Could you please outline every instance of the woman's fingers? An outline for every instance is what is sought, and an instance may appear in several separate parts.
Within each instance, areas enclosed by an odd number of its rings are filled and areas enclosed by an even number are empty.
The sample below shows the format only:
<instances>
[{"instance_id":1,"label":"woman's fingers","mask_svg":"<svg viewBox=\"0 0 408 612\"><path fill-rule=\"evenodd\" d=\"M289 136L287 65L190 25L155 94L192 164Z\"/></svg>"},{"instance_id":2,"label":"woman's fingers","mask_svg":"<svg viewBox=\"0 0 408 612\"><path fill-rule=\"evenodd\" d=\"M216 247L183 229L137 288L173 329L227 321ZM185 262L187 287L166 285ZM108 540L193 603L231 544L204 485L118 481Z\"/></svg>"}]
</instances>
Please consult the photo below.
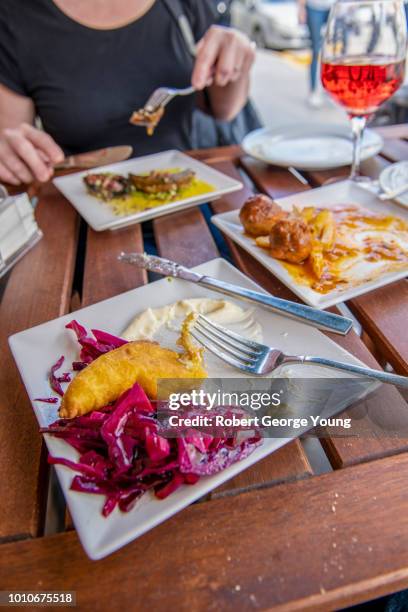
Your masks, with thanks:
<instances>
[{"instance_id":1,"label":"woman's fingers","mask_svg":"<svg viewBox=\"0 0 408 612\"><path fill-rule=\"evenodd\" d=\"M44 182L50 179L52 174L52 169L41 157L40 150L36 149L28 138L19 130L6 130L5 135L13 151L23 163L25 167L29 169L29 173L25 172L24 175L24 180L19 174L18 176L25 182L31 182L34 176L37 180Z\"/></svg>"},{"instance_id":2,"label":"woman's fingers","mask_svg":"<svg viewBox=\"0 0 408 612\"><path fill-rule=\"evenodd\" d=\"M8 170L6 166L2 163L0 161L0 180L1 182L5 182L14 185L19 185L21 182L12 172Z\"/></svg>"},{"instance_id":3,"label":"woman's fingers","mask_svg":"<svg viewBox=\"0 0 408 612\"><path fill-rule=\"evenodd\" d=\"M201 41L197 44L197 51L196 60L192 76L192 84L196 89L201 90L207 86L207 82L211 80L213 75L213 69L217 59L219 52L221 38L219 30L217 26L212 26L206 33Z\"/></svg>"},{"instance_id":4,"label":"woman's fingers","mask_svg":"<svg viewBox=\"0 0 408 612\"><path fill-rule=\"evenodd\" d=\"M16 178L18 183L29 183L33 181L33 176L29 169L26 165L15 152L12 146L8 141L8 135L6 135L7 130L5 130L5 135L7 140L3 140L0 144L0 161L12 175Z\"/></svg>"},{"instance_id":5,"label":"woman's fingers","mask_svg":"<svg viewBox=\"0 0 408 612\"><path fill-rule=\"evenodd\" d=\"M48 134L28 124L23 124L16 128L3 130L0 140L0 177L2 172L5 180L14 184L31 182L35 179L42 182L49 180L53 173L53 166L64 158L63 151Z\"/></svg>"},{"instance_id":6,"label":"woman's fingers","mask_svg":"<svg viewBox=\"0 0 408 612\"><path fill-rule=\"evenodd\" d=\"M232 39L228 44L223 44L220 50L220 53L217 62L215 76L215 84L219 86L224 86L231 81L236 79L241 72L242 68L243 58L236 40Z\"/></svg>"},{"instance_id":7,"label":"woman's fingers","mask_svg":"<svg viewBox=\"0 0 408 612\"><path fill-rule=\"evenodd\" d=\"M24 123L21 126L21 130L24 136L37 148L46 154L52 165L54 165L64 160L64 152L58 144L54 141L50 135L43 131L38 129L31 125Z\"/></svg>"},{"instance_id":8,"label":"woman's fingers","mask_svg":"<svg viewBox=\"0 0 408 612\"><path fill-rule=\"evenodd\" d=\"M255 56L255 50L247 37L243 34L231 28L227 28L219 26L212 26L197 45L197 56L192 78L192 83L197 89L201 89L207 86L207 82L214 76L214 83L219 86L224 86L231 82L236 81L241 77L243 73L249 71Z\"/></svg>"}]
</instances>

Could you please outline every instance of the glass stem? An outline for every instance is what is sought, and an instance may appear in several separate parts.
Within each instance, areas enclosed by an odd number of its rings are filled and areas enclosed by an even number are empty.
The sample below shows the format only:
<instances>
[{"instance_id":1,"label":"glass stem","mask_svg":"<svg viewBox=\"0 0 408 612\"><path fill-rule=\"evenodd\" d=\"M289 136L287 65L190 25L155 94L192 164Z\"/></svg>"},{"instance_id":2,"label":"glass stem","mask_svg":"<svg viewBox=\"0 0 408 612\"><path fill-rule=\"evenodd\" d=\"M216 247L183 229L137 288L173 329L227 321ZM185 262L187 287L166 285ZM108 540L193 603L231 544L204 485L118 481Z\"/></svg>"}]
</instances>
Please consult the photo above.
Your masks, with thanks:
<instances>
[{"instance_id":1,"label":"glass stem","mask_svg":"<svg viewBox=\"0 0 408 612\"><path fill-rule=\"evenodd\" d=\"M349 178L351 180L355 180L359 176L360 172L361 146L362 138L367 119L365 116L351 116L351 124L353 139L353 157L351 170Z\"/></svg>"}]
</instances>

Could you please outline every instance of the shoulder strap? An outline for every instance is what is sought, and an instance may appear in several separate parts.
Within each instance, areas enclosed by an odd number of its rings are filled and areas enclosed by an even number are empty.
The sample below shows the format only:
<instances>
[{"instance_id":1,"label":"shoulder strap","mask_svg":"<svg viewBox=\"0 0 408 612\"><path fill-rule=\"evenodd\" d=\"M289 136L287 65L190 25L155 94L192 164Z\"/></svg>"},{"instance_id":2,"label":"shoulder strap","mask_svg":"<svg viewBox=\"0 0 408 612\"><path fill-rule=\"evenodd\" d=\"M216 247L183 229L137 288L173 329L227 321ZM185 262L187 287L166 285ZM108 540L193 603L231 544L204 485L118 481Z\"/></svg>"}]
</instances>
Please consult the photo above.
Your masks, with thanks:
<instances>
[{"instance_id":1,"label":"shoulder strap","mask_svg":"<svg viewBox=\"0 0 408 612\"><path fill-rule=\"evenodd\" d=\"M196 43L193 31L189 22L185 14L180 0L162 0L167 9L172 17L177 23L180 31L185 42L187 48L190 54L194 57L196 54Z\"/></svg>"}]
</instances>

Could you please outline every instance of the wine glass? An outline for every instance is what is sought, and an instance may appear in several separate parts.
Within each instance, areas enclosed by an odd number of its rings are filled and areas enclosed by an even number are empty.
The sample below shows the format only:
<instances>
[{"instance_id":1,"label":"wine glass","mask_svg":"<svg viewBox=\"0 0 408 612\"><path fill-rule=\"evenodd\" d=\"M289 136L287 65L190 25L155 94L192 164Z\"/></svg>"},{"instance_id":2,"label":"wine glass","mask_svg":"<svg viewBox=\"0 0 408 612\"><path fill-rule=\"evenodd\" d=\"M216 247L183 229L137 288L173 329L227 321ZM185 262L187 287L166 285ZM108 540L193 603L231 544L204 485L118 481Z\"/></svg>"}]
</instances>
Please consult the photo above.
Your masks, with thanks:
<instances>
[{"instance_id":1,"label":"wine glass","mask_svg":"<svg viewBox=\"0 0 408 612\"><path fill-rule=\"evenodd\" d=\"M323 86L332 97L346 109L351 122L353 138L353 158L350 179L357 181L366 179L359 176L362 137L366 123L384 102L396 92L404 80L407 46L405 10L403 0L339 0L331 7L322 48L321 61L321 78Z\"/></svg>"}]
</instances>

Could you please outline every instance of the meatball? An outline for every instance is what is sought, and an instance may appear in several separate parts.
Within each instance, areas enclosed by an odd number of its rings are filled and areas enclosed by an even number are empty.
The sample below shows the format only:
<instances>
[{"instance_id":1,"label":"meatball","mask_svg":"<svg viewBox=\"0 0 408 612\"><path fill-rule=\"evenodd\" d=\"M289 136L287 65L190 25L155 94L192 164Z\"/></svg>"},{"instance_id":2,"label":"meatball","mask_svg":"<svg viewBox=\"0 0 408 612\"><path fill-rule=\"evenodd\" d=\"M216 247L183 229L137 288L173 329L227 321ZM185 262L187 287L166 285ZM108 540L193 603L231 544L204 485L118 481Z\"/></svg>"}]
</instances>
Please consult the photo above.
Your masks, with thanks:
<instances>
[{"instance_id":1,"label":"meatball","mask_svg":"<svg viewBox=\"0 0 408 612\"><path fill-rule=\"evenodd\" d=\"M273 257L293 263L301 263L310 255L312 247L311 233L307 225L302 219L295 217L289 217L280 220L275 224L270 233L270 253Z\"/></svg>"},{"instance_id":2,"label":"meatball","mask_svg":"<svg viewBox=\"0 0 408 612\"><path fill-rule=\"evenodd\" d=\"M249 198L244 204L240 212L240 220L246 232L255 237L268 235L276 222L287 215L272 199L264 195L256 195Z\"/></svg>"}]
</instances>

